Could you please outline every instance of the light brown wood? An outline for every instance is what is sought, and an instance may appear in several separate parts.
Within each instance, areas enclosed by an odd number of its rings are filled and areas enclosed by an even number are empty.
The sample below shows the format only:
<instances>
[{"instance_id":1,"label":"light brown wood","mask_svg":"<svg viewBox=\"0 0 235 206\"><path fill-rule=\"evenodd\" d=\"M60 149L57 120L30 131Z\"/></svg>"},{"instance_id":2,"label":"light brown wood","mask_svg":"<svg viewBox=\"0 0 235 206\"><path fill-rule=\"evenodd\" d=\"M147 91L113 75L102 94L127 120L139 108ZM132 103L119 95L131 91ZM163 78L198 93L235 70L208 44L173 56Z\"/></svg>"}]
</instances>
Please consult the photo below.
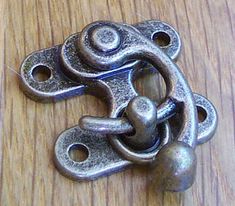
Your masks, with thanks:
<instances>
[{"instance_id":1,"label":"light brown wood","mask_svg":"<svg viewBox=\"0 0 235 206\"><path fill-rule=\"evenodd\" d=\"M212 206L216 205L227 206L235 205L235 82L234 62L235 58L235 0L197 0L193 1L181 0L157 0L153 1L133 0L71 0L67 1L51 0L0 0L0 66L0 100L1 104L0 111L0 205L4 206L29 205L77 205L81 206L94 205L100 206L127 205L139 206L172 205L199 205ZM88 96L83 96L53 104L45 104L37 103L27 98L19 88L18 74L21 61L32 51L62 43L67 36L80 30L87 24L93 21L102 19L132 23L152 18L168 22L175 27L182 37L183 45L183 50L178 62L193 90L206 96L213 102L217 109L219 116L219 125L216 135L209 143L198 147L196 151L198 159L197 177L193 187L184 193L175 194L167 193L154 193L147 183L149 175L147 170L135 168L92 182L74 182L60 175L54 166L52 159L53 146L58 134L67 128L77 124L80 117L85 114L100 115L105 115L107 108L101 101L94 97ZM139 91L157 99L157 81L156 77L151 77L151 81L138 81L137 86Z\"/></svg>"}]
</instances>

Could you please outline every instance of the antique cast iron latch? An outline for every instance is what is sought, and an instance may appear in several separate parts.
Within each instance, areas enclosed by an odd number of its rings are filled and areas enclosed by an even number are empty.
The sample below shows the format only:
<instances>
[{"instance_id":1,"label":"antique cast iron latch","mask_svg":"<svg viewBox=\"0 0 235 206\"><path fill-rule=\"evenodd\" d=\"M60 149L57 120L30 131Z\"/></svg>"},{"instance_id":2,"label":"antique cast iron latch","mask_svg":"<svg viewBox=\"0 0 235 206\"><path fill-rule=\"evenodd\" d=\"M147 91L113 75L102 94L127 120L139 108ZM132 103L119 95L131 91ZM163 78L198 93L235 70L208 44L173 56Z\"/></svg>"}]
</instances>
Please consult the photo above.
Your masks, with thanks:
<instances>
[{"instance_id":1,"label":"antique cast iron latch","mask_svg":"<svg viewBox=\"0 0 235 206\"><path fill-rule=\"evenodd\" d=\"M89 93L106 99L110 106L109 117L99 117L85 116L80 119L79 125L69 129L60 134L55 144L54 154L56 167L65 175L77 180L90 180L113 173L133 164L139 164L152 167L153 182L164 190L181 191L190 187L194 181L196 166L195 147L209 140L214 134L217 124L217 116L215 108L206 98L198 94L193 93L179 68L174 62L178 57L181 47L181 43L178 33L169 25L160 21L151 20L133 25L104 21L94 22L85 27L82 32L71 35L60 45L34 52L25 59L21 67L22 87L27 95L35 100L45 102L56 101L85 93ZM160 103L154 102L146 97L138 95L133 86L133 80L137 75L154 70L159 71L165 81L167 92L166 96ZM69 150L77 146L87 152L87 157L84 161L76 162L70 157ZM164 46L159 45L153 40L160 35L165 35L169 40L169 44ZM42 81L35 78L35 73L43 71L49 74L49 79ZM201 109L207 115L203 121L199 122L197 113Z\"/></svg>"}]
</instances>

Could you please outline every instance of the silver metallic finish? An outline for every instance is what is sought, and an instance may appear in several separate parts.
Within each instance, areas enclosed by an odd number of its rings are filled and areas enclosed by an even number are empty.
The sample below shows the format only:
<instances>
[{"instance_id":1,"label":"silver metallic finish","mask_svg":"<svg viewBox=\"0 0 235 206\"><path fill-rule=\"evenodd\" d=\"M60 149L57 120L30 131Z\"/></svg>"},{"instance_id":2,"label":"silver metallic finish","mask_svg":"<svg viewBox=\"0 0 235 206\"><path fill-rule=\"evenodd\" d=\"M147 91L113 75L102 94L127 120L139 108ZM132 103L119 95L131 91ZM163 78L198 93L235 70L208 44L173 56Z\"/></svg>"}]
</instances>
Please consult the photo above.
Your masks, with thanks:
<instances>
[{"instance_id":1,"label":"silver metallic finish","mask_svg":"<svg viewBox=\"0 0 235 206\"><path fill-rule=\"evenodd\" d=\"M91 32L91 34L90 38L93 46L100 51L105 52L110 52L116 49L117 49L120 44L120 36L117 31L113 28L111 27L104 26L96 28Z\"/></svg>"},{"instance_id":2,"label":"silver metallic finish","mask_svg":"<svg viewBox=\"0 0 235 206\"><path fill-rule=\"evenodd\" d=\"M176 30L168 24L161 21L152 20L148 20L140 23L135 24L134 27L138 29L142 35L151 40L154 41L154 36L159 33L164 33L169 36L170 41L169 45L160 48L171 58L171 59L176 61L180 53L182 44L181 43L180 37Z\"/></svg>"}]
</instances>

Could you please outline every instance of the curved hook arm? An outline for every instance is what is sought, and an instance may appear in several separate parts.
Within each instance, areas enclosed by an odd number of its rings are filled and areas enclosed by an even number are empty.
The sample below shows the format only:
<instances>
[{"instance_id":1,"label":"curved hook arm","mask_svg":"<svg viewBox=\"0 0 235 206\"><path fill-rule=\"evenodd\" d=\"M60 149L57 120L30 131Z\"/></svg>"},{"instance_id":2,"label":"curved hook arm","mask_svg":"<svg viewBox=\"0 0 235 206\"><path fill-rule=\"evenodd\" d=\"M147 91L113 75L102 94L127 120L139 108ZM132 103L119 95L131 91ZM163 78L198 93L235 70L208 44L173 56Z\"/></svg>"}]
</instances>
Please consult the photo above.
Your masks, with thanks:
<instances>
[{"instance_id":1,"label":"curved hook arm","mask_svg":"<svg viewBox=\"0 0 235 206\"><path fill-rule=\"evenodd\" d=\"M197 141L197 114L192 92L188 84L183 75L175 63L165 54L164 54L160 48L139 33L134 27L110 22L96 22L87 26L82 32L80 40L78 41L79 53L91 66L108 70L109 69L113 69L122 65L130 60L137 59L143 60L149 62L156 68L157 68L165 80L168 91L168 98L173 99L175 102L182 103L183 107L183 116L184 118L183 127L176 139L185 143L194 148L195 148ZM111 51L101 52L94 48L90 40L90 36L92 35L92 31L103 26L109 27L114 30L122 37L122 42L118 45L116 45L116 49Z\"/></svg>"},{"instance_id":2,"label":"curved hook arm","mask_svg":"<svg viewBox=\"0 0 235 206\"><path fill-rule=\"evenodd\" d=\"M83 116L79 121L79 125L82 129L100 133L103 134L124 134L133 133L134 129L127 118L123 117L112 118L108 117L107 118L103 117L87 116ZM157 112L157 123L159 124L165 121L171 117L175 114L177 108L175 104L172 100L168 99L168 101L160 105L159 106Z\"/></svg>"}]
</instances>

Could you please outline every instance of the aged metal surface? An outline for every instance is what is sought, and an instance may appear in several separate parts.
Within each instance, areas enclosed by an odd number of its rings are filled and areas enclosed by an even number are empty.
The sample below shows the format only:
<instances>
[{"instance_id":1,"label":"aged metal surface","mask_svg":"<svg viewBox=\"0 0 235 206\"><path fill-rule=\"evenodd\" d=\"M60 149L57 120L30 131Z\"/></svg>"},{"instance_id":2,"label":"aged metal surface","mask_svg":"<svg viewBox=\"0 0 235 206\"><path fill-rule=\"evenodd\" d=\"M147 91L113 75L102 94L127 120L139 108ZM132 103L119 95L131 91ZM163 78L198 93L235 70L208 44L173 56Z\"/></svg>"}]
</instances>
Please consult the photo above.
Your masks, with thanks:
<instances>
[{"instance_id":1,"label":"aged metal surface","mask_svg":"<svg viewBox=\"0 0 235 206\"><path fill-rule=\"evenodd\" d=\"M195 152L193 148L183 142L178 142L176 141L167 145L161 149L155 162L154 161L155 167L153 164L152 177L152 181L154 182L156 190L168 190L176 192L184 190L190 187L194 181L196 172L196 161L197 161L196 157Z\"/></svg>"},{"instance_id":2,"label":"aged metal surface","mask_svg":"<svg viewBox=\"0 0 235 206\"><path fill-rule=\"evenodd\" d=\"M215 108L209 100L202 96L198 94L194 94L194 97L198 111L198 112L202 111L204 116L205 116L203 120L201 121L199 121L198 128L198 133L197 144L202 144L206 142L212 138L216 130L216 129L218 122L217 113Z\"/></svg>"},{"instance_id":3,"label":"aged metal surface","mask_svg":"<svg viewBox=\"0 0 235 206\"><path fill-rule=\"evenodd\" d=\"M149 98L142 96L137 96L130 101L126 107L124 115L126 115L128 120L129 120L131 125L135 128L133 132L134 133L126 133L123 139L124 142L131 147L132 147L137 150L143 150L148 149L155 145L158 140L156 136L157 132L157 109L154 103Z\"/></svg>"},{"instance_id":4,"label":"aged metal surface","mask_svg":"<svg viewBox=\"0 0 235 206\"><path fill-rule=\"evenodd\" d=\"M21 87L29 97L37 101L47 102L60 100L83 94L84 91L93 93L93 91L87 91L85 86L83 85L78 77L85 76L86 78L97 79L105 78L114 74L132 69L137 63L136 61L130 63L112 71L99 71L82 63L78 56L78 54L75 43L79 37L79 33L72 35L65 41L63 45L59 45L54 47L34 52L27 57L23 62L21 66ZM147 21L134 25L142 34L148 38L153 40L155 34L161 32L166 32L169 36L171 40L171 43L162 49L173 59L177 59L180 52L181 42L178 33L170 26L162 22L153 20L151 21ZM51 77L47 81L39 82L34 79L33 74L33 69L38 66L47 66L51 72ZM65 70L61 63L60 54L67 67ZM64 71L70 78L63 74ZM67 54L69 58L66 58ZM70 79L76 79L74 81Z\"/></svg>"},{"instance_id":5,"label":"aged metal surface","mask_svg":"<svg viewBox=\"0 0 235 206\"><path fill-rule=\"evenodd\" d=\"M158 68L166 83L167 90L167 100L179 103L184 107L183 111L185 120L185 123L177 139L186 143L193 147L196 147L197 125L197 116L196 109L191 90L182 74L178 68L165 53L163 53L161 49L143 36L138 34L138 32L133 27L109 22L97 22L89 25L82 31L81 37L78 41L79 52L82 57L87 60L87 63L96 68L114 69L133 59L140 59L152 63L155 68ZM98 52L93 48L89 41L89 34L94 29L103 25L112 27L119 31L121 37L122 35L122 43L115 52L108 52L104 53ZM103 82L107 85L107 89L115 95L117 95L113 85L116 82L104 79ZM118 138L112 138L112 143L118 147L119 142ZM110 117L117 117L116 107L110 115ZM123 100L117 98L112 100L117 104L124 104L118 102ZM115 86L119 86L118 81L117 81ZM119 87L119 90L124 89ZM168 113L167 109L165 113Z\"/></svg>"},{"instance_id":6,"label":"aged metal surface","mask_svg":"<svg viewBox=\"0 0 235 206\"><path fill-rule=\"evenodd\" d=\"M86 26L81 33L73 34L65 40L64 44L34 53L27 57L21 67L22 85L27 94L36 100L47 101L55 101L88 92L106 99L109 104L109 118L83 117L80 121L80 127L75 127L66 131L60 135L55 146L55 161L58 168L66 175L76 179L93 179L119 170L133 163L139 164L154 163L154 172L157 176L156 185L161 185L163 189L174 191L183 191L192 185L195 176L196 158L194 151L197 144L203 143L211 138L217 126L217 117L215 109L209 101L200 95L193 94L185 78L173 60L177 59L181 46L179 35L171 26L159 21L147 21L132 26L125 24L103 21L99 21ZM145 97L139 97L133 86L133 80L137 74L146 70L158 70L165 80L167 91L166 97L158 104ZM76 162L69 157L69 149L75 145L85 147L89 154L87 159L82 162ZM182 117L181 127L171 140L171 130L166 121L176 114L180 113ZM36 81L34 76L35 68L39 70L42 66L47 68L50 73L48 80L41 82ZM202 108L206 116L202 123L198 121L198 112ZM158 43L159 36L164 34L170 40L164 44ZM165 171L167 173L160 179L159 175ZM164 124L161 130L156 125Z\"/></svg>"},{"instance_id":7,"label":"aged metal surface","mask_svg":"<svg viewBox=\"0 0 235 206\"><path fill-rule=\"evenodd\" d=\"M80 119L79 124L82 129L90 131L97 132L101 134L132 134L135 130L129 120L125 117L120 117L114 118L102 117L84 116ZM210 101L206 98L198 94L194 93L194 98L196 105L198 113L203 109L203 113L205 116L204 120L198 122L198 129L197 144L202 144L206 142L212 138L216 130L218 122L217 113L215 108ZM163 113L161 109L157 111L157 116L158 124L163 122L168 119L176 113L175 104L170 106L173 107L168 110L173 112L168 116L163 118L161 114Z\"/></svg>"},{"instance_id":8,"label":"aged metal surface","mask_svg":"<svg viewBox=\"0 0 235 206\"><path fill-rule=\"evenodd\" d=\"M78 180L92 180L102 176L106 176L124 169L129 166L133 165L133 162L126 160L119 155L111 146L106 136L98 133L89 131L81 130L79 126L74 127L69 129L60 134L56 142L54 150L54 155L56 166L63 174L73 179ZM82 162L77 162L71 159L69 155L69 149L75 145L83 145L87 148L88 152L88 156L86 160ZM159 132L158 137L163 145L172 140L170 130L168 123L163 123L158 126ZM161 149L159 147L154 155ZM150 154L147 151L146 156Z\"/></svg>"}]
</instances>

